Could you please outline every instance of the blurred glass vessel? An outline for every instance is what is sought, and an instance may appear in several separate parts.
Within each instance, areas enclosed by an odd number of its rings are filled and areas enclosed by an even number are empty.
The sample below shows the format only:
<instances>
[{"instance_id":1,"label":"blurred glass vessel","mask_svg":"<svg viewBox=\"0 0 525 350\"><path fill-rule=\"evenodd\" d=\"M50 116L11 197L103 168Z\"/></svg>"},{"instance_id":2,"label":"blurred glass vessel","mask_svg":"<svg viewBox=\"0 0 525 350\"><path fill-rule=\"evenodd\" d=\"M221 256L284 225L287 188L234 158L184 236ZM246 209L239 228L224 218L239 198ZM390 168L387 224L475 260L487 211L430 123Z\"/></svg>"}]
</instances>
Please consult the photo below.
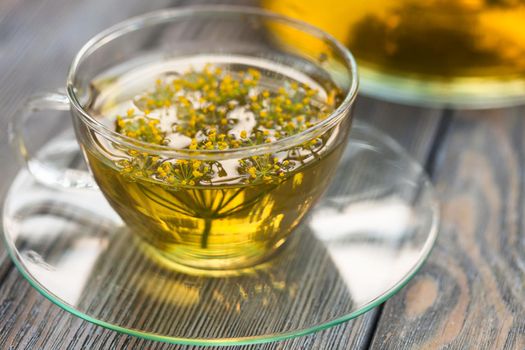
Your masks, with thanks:
<instances>
[{"instance_id":1,"label":"blurred glass vessel","mask_svg":"<svg viewBox=\"0 0 525 350\"><path fill-rule=\"evenodd\" d=\"M395 101L424 105L483 108L521 104L525 95L525 25L525 0L356 0L351 1L339 0L263 0L263 6L270 10L301 19L326 30L348 46L355 55L360 67L361 91L365 94Z\"/></svg>"}]
</instances>

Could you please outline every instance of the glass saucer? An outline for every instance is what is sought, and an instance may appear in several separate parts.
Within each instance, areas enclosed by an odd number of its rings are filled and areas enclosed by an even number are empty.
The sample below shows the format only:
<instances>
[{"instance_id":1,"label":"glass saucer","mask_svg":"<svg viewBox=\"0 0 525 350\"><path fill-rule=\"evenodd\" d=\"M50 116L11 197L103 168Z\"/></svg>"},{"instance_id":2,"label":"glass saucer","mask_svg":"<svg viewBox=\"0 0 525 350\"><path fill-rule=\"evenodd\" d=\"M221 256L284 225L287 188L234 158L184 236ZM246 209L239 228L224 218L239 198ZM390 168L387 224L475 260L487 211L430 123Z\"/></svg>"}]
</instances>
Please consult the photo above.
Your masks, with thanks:
<instances>
[{"instance_id":1,"label":"glass saucer","mask_svg":"<svg viewBox=\"0 0 525 350\"><path fill-rule=\"evenodd\" d=\"M59 306L79 317L112 330L149 339L181 344L220 345L258 343L273 341L315 332L354 318L388 299L410 280L429 254L437 236L438 207L431 184L421 167L413 160L389 137L361 123L355 123L350 141L331 187L306 220L292 235L288 244L268 262L232 275L219 277L185 274L173 269L128 231L98 191L64 191L39 185L24 169L17 174L5 199L3 216L4 238L9 254L22 274L40 293ZM62 146L69 141L58 138L49 143L47 149L57 142Z\"/></svg>"}]
</instances>

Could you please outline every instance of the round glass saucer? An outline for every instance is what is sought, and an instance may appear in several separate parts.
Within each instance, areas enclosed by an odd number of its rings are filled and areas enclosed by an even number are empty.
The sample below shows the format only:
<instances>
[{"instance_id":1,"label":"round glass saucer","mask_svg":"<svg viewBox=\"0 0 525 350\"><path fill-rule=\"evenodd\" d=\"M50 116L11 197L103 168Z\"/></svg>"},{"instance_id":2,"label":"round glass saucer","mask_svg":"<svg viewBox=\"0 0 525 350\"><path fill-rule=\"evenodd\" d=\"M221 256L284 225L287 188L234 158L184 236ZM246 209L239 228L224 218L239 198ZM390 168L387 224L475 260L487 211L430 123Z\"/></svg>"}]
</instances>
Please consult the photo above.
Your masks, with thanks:
<instances>
[{"instance_id":1,"label":"round glass saucer","mask_svg":"<svg viewBox=\"0 0 525 350\"><path fill-rule=\"evenodd\" d=\"M59 306L79 317L112 330L149 339L181 344L218 345L261 343L303 335L330 327L358 316L388 299L410 280L428 256L437 237L438 207L431 184L421 167L413 160L389 137L361 123L356 123L333 183L325 195L279 253L267 262L235 274L219 277L184 274L173 269L129 232L97 190L64 191L40 185L24 169L17 174L5 199L3 216L4 238L9 254L22 274L40 293Z\"/></svg>"}]
</instances>

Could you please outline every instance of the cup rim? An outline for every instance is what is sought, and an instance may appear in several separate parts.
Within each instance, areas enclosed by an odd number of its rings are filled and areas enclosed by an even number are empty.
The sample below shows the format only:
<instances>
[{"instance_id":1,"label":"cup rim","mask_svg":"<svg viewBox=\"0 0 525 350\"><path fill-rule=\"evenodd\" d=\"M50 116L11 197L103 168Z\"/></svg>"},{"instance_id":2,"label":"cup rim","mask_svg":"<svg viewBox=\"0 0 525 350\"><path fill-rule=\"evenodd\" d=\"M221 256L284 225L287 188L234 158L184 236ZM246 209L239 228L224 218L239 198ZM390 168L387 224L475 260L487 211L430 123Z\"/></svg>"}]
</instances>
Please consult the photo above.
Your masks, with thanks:
<instances>
[{"instance_id":1,"label":"cup rim","mask_svg":"<svg viewBox=\"0 0 525 350\"><path fill-rule=\"evenodd\" d=\"M340 122L346 115L356 98L359 84L357 65L355 59L349 50L331 35L316 27L305 22L255 7L224 5L201 5L159 10L136 16L120 22L99 33L86 42L76 55L68 71L66 87L66 92L72 106L80 115L84 123L105 138L140 152L153 153L173 158L210 160L211 159L243 158L251 156L277 152L308 141ZM195 15L214 14L225 14L252 15L282 22L295 28L326 41L337 50L344 60L345 65L351 72L351 84L343 100L329 116L302 132L265 144L248 146L223 150L194 150L170 147L163 145L156 145L138 140L121 134L109 128L91 116L82 106L76 94L73 82L79 66L85 58L108 42L128 33L148 26L170 21L179 18Z\"/></svg>"}]
</instances>

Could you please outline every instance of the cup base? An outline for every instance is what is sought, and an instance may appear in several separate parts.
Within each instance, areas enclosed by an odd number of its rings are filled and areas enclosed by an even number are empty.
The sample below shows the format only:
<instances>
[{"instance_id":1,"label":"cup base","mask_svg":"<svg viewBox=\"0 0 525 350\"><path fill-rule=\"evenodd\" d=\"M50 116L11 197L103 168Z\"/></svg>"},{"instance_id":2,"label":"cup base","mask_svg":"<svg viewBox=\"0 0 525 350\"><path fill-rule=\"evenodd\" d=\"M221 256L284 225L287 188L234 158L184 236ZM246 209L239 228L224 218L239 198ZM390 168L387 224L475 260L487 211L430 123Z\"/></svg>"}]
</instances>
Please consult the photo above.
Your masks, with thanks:
<instances>
[{"instance_id":1,"label":"cup base","mask_svg":"<svg viewBox=\"0 0 525 350\"><path fill-rule=\"evenodd\" d=\"M141 252L150 259L165 268L191 275L216 277L237 276L251 273L256 269L265 265L269 260L282 251L290 238L280 241L278 245L274 245L271 249L260 251L250 255L244 254L240 254L229 256L217 257L195 256L191 249L186 249L180 246L175 246L170 249L160 249L141 237L138 237L136 246L140 248Z\"/></svg>"}]
</instances>

